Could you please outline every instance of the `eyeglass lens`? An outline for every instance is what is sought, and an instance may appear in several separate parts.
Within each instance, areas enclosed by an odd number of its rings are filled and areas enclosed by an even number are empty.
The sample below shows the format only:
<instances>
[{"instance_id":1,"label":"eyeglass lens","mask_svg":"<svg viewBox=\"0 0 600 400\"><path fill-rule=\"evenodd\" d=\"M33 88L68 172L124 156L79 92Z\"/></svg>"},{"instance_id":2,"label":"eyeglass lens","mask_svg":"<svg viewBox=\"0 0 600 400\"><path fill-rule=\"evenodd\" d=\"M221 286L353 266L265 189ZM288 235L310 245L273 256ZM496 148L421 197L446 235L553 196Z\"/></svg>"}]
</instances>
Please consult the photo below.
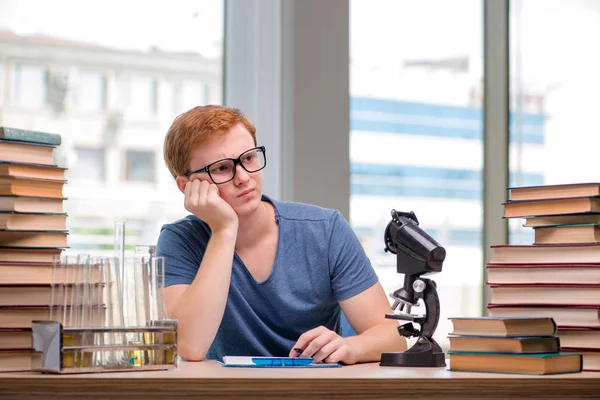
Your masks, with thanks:
<instances>
[{"instance_id":1,"label":"eyeglass lens","mask_svg":"<svg viewBox=\"0 0 600 400\"><path fill-rule=\"evenodd\" d=\"M225 182L232 179L235 173L235 161L227 159L216 163L210 166L209 171L211 177L215 183ZM244 153L240 157L240 162L243 168L248 172L255 172L265 167L265 156L262 149L253 149Z\"/></svg>"}]
</instances>

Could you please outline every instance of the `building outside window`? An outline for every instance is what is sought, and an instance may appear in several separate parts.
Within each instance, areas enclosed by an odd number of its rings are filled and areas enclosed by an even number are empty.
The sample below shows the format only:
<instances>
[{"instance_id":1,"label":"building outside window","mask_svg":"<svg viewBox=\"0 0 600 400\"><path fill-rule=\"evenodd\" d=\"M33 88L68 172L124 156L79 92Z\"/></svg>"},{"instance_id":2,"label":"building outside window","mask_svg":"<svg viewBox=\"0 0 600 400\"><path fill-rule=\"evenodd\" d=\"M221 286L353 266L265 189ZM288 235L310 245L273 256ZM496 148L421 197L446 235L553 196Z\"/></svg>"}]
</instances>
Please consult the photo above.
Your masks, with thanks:
<instances>
[{"instance_id":1,"label":"building outside window","mask_svg":"<svg viewBox=\"0 0 600 400\"><path fill-rule=\"evenodd\" d=\"M47 85L48 81L48 70L42 66L22 64L18 64L14 66L12 82L12 102L16 105L24 107L40 107L46 105L48 101L48 89Z\"/></svg>"},{"instance_id":2,"label":"building outside window","mask_svg":"<svg viewBox=\"0 0 600 400\"><path fill-rule=\"evenodd\" d=\"M158 85L156 79L150 76L134 76L131 76L129 84L130 88L129 97L129 104L128 111L132 117L148 117L156 115L158 108Z\"/></svg>"},{"instance_id":3,"label":"building outside window","mask_svg":"<svg viewBox=\"0 0 600 400\"><path fill-rule=\"evenodd\" d=\"M153 183L156 179L156 167L155 163L156 157L154 152L152 151L127 150L125 153L125 163L124 180L127 182L148 182Z\"/></svg>"},{"instance_id":4,"label":"building outside window","mask_svg":"<svg viewBox=\"0 0 600 400\"><path fill-rule=\"evenodd\" d=\"M105 150L101 148L74 147L74 157L75 159L73 167L69 168L67 176L69 180L78 181L76 180L100 182L105 180Z\"/></svg>"},{"instance_id":5,"label":"building outside window","mask_svg":"<svg viewBox=\"0 0 600 400\"><path fill-rule=\"evenodd\" d=\"M77 75L77 81L73 88L74 92L74 107L81 111L101 111L106 108L107 94L107 83L106 76L100 73L88 71L80 71Z\"/></svg>"},{"instance_id":6,"label":"building outside window","mask_svg":"<svg viewBox=\"0 0 600 400\"><path fill-rule=\"evenodd\" d=\"M1 0L0 5L0 75L4 76L8 93L0 99L0 126L10 126L58 133L64 138L59 150L61 166L68 168L64 210L68 213L69 247L92 254L111 255L113 221L136 221L145 229L128 229L127 246L156 243L162 224L176 220L187 214L182 197L160 157L166 131L180 111L181 99L185 99L186 107L207 102L203 84L211 88L211 103L222 104L224 12L224 0L183 0L175 2L159 0L148 3L140 15L139 2L122 2L54 0ZM48 82L66 83L65 91L49 91ZM182 76L191 83L181 87ZM32 109L42 107L44 112L32 113ZM59 80L68 75L68 81Z\"/></svg>"},{"instance_id":7,"label":"building outside window","mask_svg":"<svg viewBox=\"0 0 600 400\"><path fill-rule=\"evenodd\" d=\"M206 105L207 101L207 91L206 86L203 82L186 79L181 82L181 90L180 88L181 97L180 99L181 103L180 112L184 112L189 110L194 107L199 106Z\"/></svg>"}]
</instances>

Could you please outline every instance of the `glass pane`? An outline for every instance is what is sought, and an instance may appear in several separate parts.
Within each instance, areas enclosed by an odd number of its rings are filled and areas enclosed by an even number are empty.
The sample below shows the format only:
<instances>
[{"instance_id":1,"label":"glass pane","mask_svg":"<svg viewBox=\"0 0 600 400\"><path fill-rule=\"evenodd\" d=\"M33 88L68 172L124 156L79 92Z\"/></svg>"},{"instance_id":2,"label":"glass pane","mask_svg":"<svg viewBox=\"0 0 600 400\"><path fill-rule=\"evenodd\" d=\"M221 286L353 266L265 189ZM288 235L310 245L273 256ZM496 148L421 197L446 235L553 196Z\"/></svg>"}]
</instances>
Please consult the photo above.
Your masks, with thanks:
<instances>
[{"instance_id":1,"label":"glass pane","mask_svg":"<svg viewBox=\"0 0 600 400\"><path fill-rule=\"evenodd\" d=\"M204 103L222 104L222 66L224 19L223 0L134 1L68 0L1 0L0 8L0 125L59 133L64 141L55 154L55 161L68 169L68 182L64 190L70 247L94 255L112 255L114 221L126 221L126 249L132 251L135 244L152 244L156 242L162 224L173 221L186 214L181 195L161 158L165 133L175 117L186 107Z\"/></svg>"},{"instance_id":2,"label":"glass pane","mask_svg":"<svg viewBox=\"0 0 600 400\"><path fill-rule=\"evenodd\" d=\"M18 64L13 66L13 77L12 94L11 98L15 105L26 107L39 107L47 104L47 71L43 66L22 64Z\"/></svg>"},{"instance_id":3,"label":"glass pane","mask_svg":"<svg viewBox=\"0 0 600 400\"><path fill-rule=\"evenodd\" d=\"M447 256L441 273L430 277L436 281L441 299L441 317L436 339L447 346L447 316L481 316L482 258L481 245L482 211L482 3L478 0L443 1L351 0L351 224L361 239L374 265L386 292L390 293L403 285L403 275L396 272L396 256L384 252L384 230L391 219L390 210L414 211L423 229L447 249Z\"/></svg>"},{"instance_id":4,"label":"glass pane","mask_svg":"<svg viewBox=\"0 0 600 400\"><path fill-rule=\"evenodd\" d=\"M157 83L155 79L149 76L131 76L129 82L129 105L127 109L129 116L136 117L144 117L153 116L156 112L158 107L157 88Z\"/></svg>"},{"instance_id":5,"label":"glass pane","mask_svg":"<svg viewBox=\"0 0 600 400\"><path fill-rule=\"evenodd\" d=\"M596 163L598 137L597 130L597 114L600 107L600 98L596 95L600 90L600 49L597 40L600 30L600 2L584 0L561 1L557 0L512 0L511 5L510 33L511 41L510 53L511 67L511 105L510 186L519 186L589 182L599 182ZM534 240L533 228L522 228L523 219L511 219L510 224L510 244L532 244Z\"/></svg>"},{"instance_id":6,"label":"glass pane","mask_svg":"<svg viewBox=\"0 0 600 400\"><path fill-rule=\"evenodd\" d=\"M184 112L192 108L197 106L206 105L206 85L199 81L187 80L183 80L181 84L181 96L180 101L181 103L180 112Z\"/></svg>"},{"instance_id":7,"label":"glass pane","mask_svg":"<svg viewBox=\"0 0 600 400\"><path fill-rule=\"evenodd\" d=\"M83 111L99 111L104 110L106 103L106 77L100 73L85 71L78 73L77 84L73 89L75 100L74 105L79 109Z\"/></svg>"},{"instance_id":8,"label":"glass pane","mask_svg":"<svg viewBox=\"0 0 600 400\"><path fill-rule=\"evenodd\" d=\"M155 178L155 156L154 152L148 151L126 151L126 162L125 179L126 181L147 182L154 182Z\"/></svg>"},{"instance_id":9,"label":"glass pane","mask_svg":"<svg viewBox=\"0 0 600 400\"><path fill-rule=\"evenodd\" d=\"M105 158L105 153L104 149L84 148L79 147L74 149L75 157L74 166L68 172L67 178L72 181L81 180L104 181Z\"/></svg>"}]
</instances>

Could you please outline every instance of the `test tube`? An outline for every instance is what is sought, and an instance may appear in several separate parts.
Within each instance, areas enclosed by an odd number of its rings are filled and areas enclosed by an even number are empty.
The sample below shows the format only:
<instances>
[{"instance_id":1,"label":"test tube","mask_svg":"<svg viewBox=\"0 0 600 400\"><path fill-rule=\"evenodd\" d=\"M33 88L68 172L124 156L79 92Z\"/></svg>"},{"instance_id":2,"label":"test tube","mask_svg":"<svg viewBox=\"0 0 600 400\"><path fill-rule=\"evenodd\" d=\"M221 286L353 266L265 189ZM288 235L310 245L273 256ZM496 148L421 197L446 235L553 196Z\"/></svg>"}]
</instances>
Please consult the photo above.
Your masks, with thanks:
<instances>
[{"instance_id":1,"label":"test tube","mask_svg":"<svg viewBox=\"0 0 600 400\"><path fill-rule=\"evenodd\" d=\"M115 221L114 238L114 256L117 261L117 269L120 274L120 279L117 280L117 284L124 284L124 269L125 247L125 221ZM124 289L121 286L118 291L122 294Z\"/></svg>"},{"instance_id":2,"label":"test tube","mask_svg":"<svg viewBox=\"0 0 600 400\"><path fill-rule=\"evenodd\" d=\"M61 255L56 255L53 257L52 268L52 272L51 293L49 315L49 321L60 321L61 317L62 293L63 286L62 282L63 276L62 277L63 272L61 259Z\"/></svg>"}]
</instances>

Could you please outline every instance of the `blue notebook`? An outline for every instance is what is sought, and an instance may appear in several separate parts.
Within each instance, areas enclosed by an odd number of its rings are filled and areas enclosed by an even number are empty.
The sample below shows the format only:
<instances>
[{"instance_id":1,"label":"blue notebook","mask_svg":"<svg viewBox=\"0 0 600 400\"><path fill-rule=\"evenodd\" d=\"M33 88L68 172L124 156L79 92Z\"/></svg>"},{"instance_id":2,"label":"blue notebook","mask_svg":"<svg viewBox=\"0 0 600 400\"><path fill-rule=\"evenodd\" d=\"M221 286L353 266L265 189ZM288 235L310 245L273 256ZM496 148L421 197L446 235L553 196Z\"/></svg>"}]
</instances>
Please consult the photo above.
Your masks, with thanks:
<instances>
[{"instance_id":1,"label":"blue notebook","mask_svg":"<svg viewBox=\"0 0 600 400\"><path fill-rule=\"evenodd\" d=\"M313 358L297 357L259 357L237 356L224 356L222 364L223 362L224 367L247 368L332 368L341 367L340 363L330 364L313 363Z\"/></svg>"}]
</instances>

